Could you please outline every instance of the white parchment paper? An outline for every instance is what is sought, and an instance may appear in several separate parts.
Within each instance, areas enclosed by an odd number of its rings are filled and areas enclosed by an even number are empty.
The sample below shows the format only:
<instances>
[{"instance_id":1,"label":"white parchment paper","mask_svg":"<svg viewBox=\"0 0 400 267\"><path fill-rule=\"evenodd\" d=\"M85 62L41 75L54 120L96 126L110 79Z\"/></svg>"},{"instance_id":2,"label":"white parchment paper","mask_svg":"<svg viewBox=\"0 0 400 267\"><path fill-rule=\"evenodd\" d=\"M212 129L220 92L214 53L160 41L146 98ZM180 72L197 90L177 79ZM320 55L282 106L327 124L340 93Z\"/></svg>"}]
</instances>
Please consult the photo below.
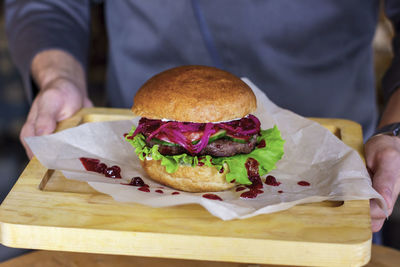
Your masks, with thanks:
<instances>
[{"instance_id":1,"label":"white parchment paper","mask_svg":"<svg viewBox=\"0 0 400 267\"><path fill-rule=\"evenodd\" d=\"M176 195L171 194L176 190L151 181L141 167L133 147L124 140L123 134L129 132L133 124L137 124L139 117L130 121L120 121L88 123L50 135L39 137L31 137L26 139L34 154L46 168L61 170L66 178L86 181L97 191L110 195L117 201L126 202L134 202L156 207L161 207L194 203L200 204L212 214L224 220L251 217L260 214L270 213L286 209L300 203L317 202L325 200L353 200L377 198L384 208L383 198L371 187L371 180L363 162L356 151L346 145L325 128L316 123L277 106L268 99L266 95L247 79L242 79L252 88L257 98L258 109L254 114L260 119L262 128L266 129L277 125L285 141L284 156L277 164L277 168L270 173L282 184L278 186L271 186L264 184L263 193L252 199L242 199L239 195L245 191L236 192L235 188L227 191L214 193L224 201L210 200L201 196L205 193L194 193L180 192ZM80 161L80 157L96 158L109 166L116 165L121 167L122 179L112 179L96 173L86 171ZM138 187L125 185L120 183L129 183L132 177L140 176L150 187L150 192L139 191ZM300 180L309 182L311 186L301 186L297 184ZM163 193L157 193L156 190L162 190Z\"/></svg>"}]
</instances>

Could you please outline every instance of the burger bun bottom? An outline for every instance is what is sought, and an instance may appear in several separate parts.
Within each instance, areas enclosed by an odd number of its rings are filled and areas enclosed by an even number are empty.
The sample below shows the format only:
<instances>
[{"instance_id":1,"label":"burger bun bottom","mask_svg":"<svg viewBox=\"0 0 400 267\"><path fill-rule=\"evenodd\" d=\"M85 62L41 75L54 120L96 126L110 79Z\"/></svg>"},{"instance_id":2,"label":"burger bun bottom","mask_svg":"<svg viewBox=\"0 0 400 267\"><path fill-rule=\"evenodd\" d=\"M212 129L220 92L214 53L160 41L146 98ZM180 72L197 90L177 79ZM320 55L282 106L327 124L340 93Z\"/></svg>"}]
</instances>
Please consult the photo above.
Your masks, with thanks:
<instances>
[{"instance_id":1,"label":"burger bun bottom","mask_svg":"<svg viewBox=\"0 0 400 267\"><path fill-rule=\"evenodd\" d=\"M181 165L176 172L172 173L166 172L165 167L161 165L161 160L150 160L144 159L141 163L142 166L151 179L160 183L182 191L193 192L213 192L226 190L235 186L235 183L228 183L225 177L228 172L228 166L224 164L224 172L220 173L215 167L199 166L194 167Z\"/></svg>"}]
</instances>

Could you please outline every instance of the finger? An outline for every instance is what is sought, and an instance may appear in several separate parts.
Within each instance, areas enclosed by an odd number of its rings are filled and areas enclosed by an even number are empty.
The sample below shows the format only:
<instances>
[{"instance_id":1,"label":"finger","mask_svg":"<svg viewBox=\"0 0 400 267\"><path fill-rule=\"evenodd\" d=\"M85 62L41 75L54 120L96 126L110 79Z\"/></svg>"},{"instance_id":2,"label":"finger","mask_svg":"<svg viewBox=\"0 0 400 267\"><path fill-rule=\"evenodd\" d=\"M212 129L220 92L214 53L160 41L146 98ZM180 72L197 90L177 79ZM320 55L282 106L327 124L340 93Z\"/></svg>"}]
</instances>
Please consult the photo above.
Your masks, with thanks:
<instances>
[{"instance_id":1,"label":"finger","mask_svg":"<svg viewBox=\"0 0 400 267\"><path fill-rule=\"evenodd\" d=\"M386 215L384 211L379 205L376 199L372 199L371 201L370 199L370 203L371 223L371 228L373 232L376 232L380 230L386 218Z\"/></svg>"},{"instance_id":2,"label":"finger","mask_svg":"<svg viewBox=\"0 0 400 267\"><path fill-rule=\"evenodd\" d=\"M36 120L37 112L38 108L37 110L38 105L37 103L37 99L35 99L32 104L32 105L28 114L26 123L28 122L32 123Z\"/></svg>"},{"instance_id":3,"label":"finger","mask_svg":"<svg viewBox=\"0 0 400 267\"><path fill-rule=\"evenodd\" d=\"M20 134L20 140L24 145L25 141L24 138L26 137L33 136L35 135L34 126L37 114L37 106L33 104L28 114L28 115L27 119L22 128Z\"/></svg>"},{"instance_id":4,"label":"finger","mask_svg":"<svg viewBox=\"0 0 400 267\"><path fill-rule=\"evenodd\" d=\"M372 232L379 232L381 229L385 221L385 219L380 219L378 220L372 220L371 223L371 228Z\"/></svg>"},{"instance_id":5,"label":"finger","mask_svg":"<svg viewBox=\"0 0 400 267\"><path fill-rule=\"evenodd\" d=\"M83 107L93 107L93 104L91 100L85 97L83 103Z\"/></svg>"},{"instance_id":6,"label":"finger","mask_svg":"<svg viewBox=\"0 0 400 267\"><path fill-rule=\"evenodd\" d=\"M378 200L379 199L371 199L370 202L370 208L371 218L374 219L385 219L387 216L385 212L382 207L382 206L379 205Z\"/></svg>"},{"instance_id":7,"label":"finger","mask_svg":"<svg viewBox=\"0 0 400 267\"><path fill-rule=\"evenodd\" d=\"M24 148L29 159L33 158L33 154L26 142L25 139L27 137L33 136L35 135L34 126L32 122L28 122L28 120L23 126L20 133L20 140Z\"/></svg>"},{"instance_id":8,"label":"finger","mask_svg":"<svg viewBox=\"0 0 400 267\"><path fill-rule=\"evenodd\" d=\"M34 123L36 119L37 113L37 106L35 102L34 102L28 114L27 120L26 121L21 129L19 137L28 157L30 160L33 156L33 154L26 142L25 139L26 137L35 136Z\"/></svg>"},{"instance_id":9,"label":"finger","mask_svg":"<svg viewBox=\"0 0 400 267\"><path fill-rule=\"evenodd\" d=\"M399 171L398 166L400 166L400 155L391 155L391 153L388 153L387 157L384 157L378 161L380 161L378 165L379 166L374 174L372 179L373 185L377 192L381 194L383 198L384 198L390 213L391 213L395 202L399 193L400 187L400 175Z\"/></svg>"},{"instance_id":10,"label":"finger","mask_svg":"<svg viewBox=\"0 0 400 267\"><path fill-rule=\"evenodd\" d=\"M38 109L36 119L34 125L35 135L41 135L53 133L56 128L57 118L63 105L62 101L57 97L53 97L52 92L48 92L46 97L41 98L38 102Z\"/></svg>"}]
</instances>

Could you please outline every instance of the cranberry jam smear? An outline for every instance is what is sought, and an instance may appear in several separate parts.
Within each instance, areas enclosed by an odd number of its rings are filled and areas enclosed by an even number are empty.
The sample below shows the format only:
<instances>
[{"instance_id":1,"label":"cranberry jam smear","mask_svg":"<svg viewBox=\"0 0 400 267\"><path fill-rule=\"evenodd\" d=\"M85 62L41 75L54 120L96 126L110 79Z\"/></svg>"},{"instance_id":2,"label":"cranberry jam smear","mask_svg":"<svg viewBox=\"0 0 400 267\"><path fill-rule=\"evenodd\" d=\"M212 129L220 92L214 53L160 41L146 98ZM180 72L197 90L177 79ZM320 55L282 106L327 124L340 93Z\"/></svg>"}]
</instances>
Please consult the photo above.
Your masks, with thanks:
<instances>
[{"instance_id":1,"label":"cranberry jam smear","mask_svg":"<svg viewBox=\"0 0 400 267\"><path fill-rule=\"evenodd\" d=\"M148 186L143 186L137 189L140 191L146 192L150 192L150 190Z\"/></svg>"},{"instance_id":2,"label":"cranberry jam smear","mask_svg":"<svg viewBox=\"0 0 400 267\"><path fill-rule=\"evenodd\" d=\"M258 143L257 148L262 148L266 147L266 144L264 139L262 140L261 140L259 144Z\"/></svg>"},{"instance_id":3,"label":"cranberry jam smear","mask_svg":"<svg viewBox=\"0 0 400 267\"><path fill-rule=\"evenodd\" d=\"M269 174L266 178L265 184L272 186L278 186L282 183L278 182L277 182L276 178L274 176L270 175Z\"/></svg>"},{"instance_id":4,"label":"cranberry jam smear","mask_svg":"<svg viewBox=\"0 0 400 267\"><path fill-rule=\"evenodd\" d=\"M88 171L96 172L104 175L109 178L120 179L121 177L121 169L120 167L115 165L110 167L109 167L104 163L100 162L100 159L82 157L81 156L80 160L85 169Z\"/></svg>"},{"instance_id":5,"label":"cranberry jam smear","mask_svg":"<svg viewBox=\"0 0 400 267\"><path fill-rule=\"evenodd\" d=\"M255 198L260 194L264 193L264 191L262 190L256 189L252 189L250 190L245 192L240 195L241 198Z\"/></svg>"},{"instance_id":6,"label":"cranberry jam smear","mask_svg":"<svg viewBox=\"0 0 400 267\"><path fill-rule=\"evenodd\" d=\"M253 158L249 158L245 163L245 167L247 171L248 177L252 184L246 187L251 190L242 193L240 196L242 198L255 198L260 194L264 193L263 189L262 191L263 185L259 174L259 170L258 168L259 164L258 161Z\"/></svg>"},{"instance_id":7,"label":"cranberry jam smear","mask_svg":"<svg viewBox=\"0 0 400 267\"><path fill-rule=\"evenodd\" d=\"M144 182L141 177L133 177L131 180L130 185L137 186L145 186L146 184Z\"/></svg>"},{"instance_id":8,"label":"cranberry jam smear","mask_svg":"<svg viewBox=\"0 0 400 267\"><path fill-rule=\"evenodd\" d=\"M82 164L88 172L89 171L98 172L97 170L97 166L100 164L100 160L91 158L87 158L81 157L80 160Z\"/></svg>"},{"instance_id":9,"label":"cranberry jam smear","mask_svg":"<svg viewBox=\"0 0 400 267\"><path fill-rule=\"evenodd\" d=\"M141 177L133 177L129 183L122 183L120 184L127 185L141 187L149 187L149 185L145 184Z\"/></svg>"},{"instance_id":10,"label":"cranberry jam smear","mask_svg":"<svg viewBox=\"0 0 400 267\"><path fill-rule=\"evenodd\" d=\"M310 183L306 181L299 181L297 184L301 186L310 186Z\"/></svg>"},{"instance_id":11,"label":"cranberry jam smear","mask_svg":"<svg viewBox=\"0 0 400 267\"><path fill-rule=\"evenodd\" d=\"M105 176L111 178L121 178L120 171L121 173L121 168L118 166L114 165L114 166L107 168L106 169L104 173Z\"/></svg>"},{"instance_id":12,"label":"cranberry jam smear","mask_svg":"<svg viewBox=\"0 0 400 267\"><path fill-rule=\"evenodd\" d=\"M222 201L222 198L217 195L213 194L203 194L202 197L205 198L209 199L214 200Z\"/></svg>"},{"instance_id":13,"label":"cranberry jam smear","mask_svg":"<svg viewBox=\"0 0 400 267\"><path fill-rule=\"evenodd\" d=\"M236 192L242 191L246 189L246 187L241 186L236 188Z\"/></svg>"}]
</instances>

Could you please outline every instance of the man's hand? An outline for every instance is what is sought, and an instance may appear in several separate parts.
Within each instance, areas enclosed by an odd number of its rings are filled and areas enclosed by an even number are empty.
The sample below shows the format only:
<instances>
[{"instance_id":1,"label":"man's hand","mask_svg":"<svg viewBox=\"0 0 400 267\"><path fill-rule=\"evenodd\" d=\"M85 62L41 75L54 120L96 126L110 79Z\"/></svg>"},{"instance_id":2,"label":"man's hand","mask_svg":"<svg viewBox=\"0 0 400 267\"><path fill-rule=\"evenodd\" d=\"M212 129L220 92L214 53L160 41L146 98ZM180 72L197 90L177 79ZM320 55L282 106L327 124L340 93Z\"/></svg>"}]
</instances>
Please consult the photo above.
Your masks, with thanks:
<instances>
[{"instance_id":1,"label":"man's hand","mask_svg":"<svg viewBox=\"0 0 400 267\"><path fill-rule=\"evenodd\" d=\"M22 128L20 135L20 139L26 150L28 157L31 158L34 156L24 140L25 137L34 136L38 136L53 133L58 122L70 117L82 107L89 107L93 105L88 98L82 95L74 83L70 81L62 79L56 79L45 88L41 89L39 93L34 100L25 123Z\"/></svg>"},{"instance_id":2,"label":"man's hand","mask_svg":"<svg viewBox=\"0 0 400 267\"><path fill-rule=\"evenodd\" d=\"M49 50L40 53L33 59L32 66L32 75L39 89L39 93L34 100L25 123L20 134L20 139L26 150L28 157L32 158L33 155L26 143L24 139L25 137L42 135L54 132L57 122L70 117L82 107L89 107L93 105L87 97L84 71L81 65L71 55L59 50Z\"/></svg>"},{"instance_id":3,"label":"man's hand","mask_svg":"<svg viewBox=\"0 0 400 267\"><path fill-rule=\"evenodd\" d=\"M395 203L400 191L400 138L398 137L384 135L380 135L371 138L365 145L365 151L367 166L371 174L373 187L382 195L388 207L389 215L391 214ZM386 216L375 200L371 200L371 217L372 231L376 232L380 230L386 218Z\"/></svg>"}]
</instances>

